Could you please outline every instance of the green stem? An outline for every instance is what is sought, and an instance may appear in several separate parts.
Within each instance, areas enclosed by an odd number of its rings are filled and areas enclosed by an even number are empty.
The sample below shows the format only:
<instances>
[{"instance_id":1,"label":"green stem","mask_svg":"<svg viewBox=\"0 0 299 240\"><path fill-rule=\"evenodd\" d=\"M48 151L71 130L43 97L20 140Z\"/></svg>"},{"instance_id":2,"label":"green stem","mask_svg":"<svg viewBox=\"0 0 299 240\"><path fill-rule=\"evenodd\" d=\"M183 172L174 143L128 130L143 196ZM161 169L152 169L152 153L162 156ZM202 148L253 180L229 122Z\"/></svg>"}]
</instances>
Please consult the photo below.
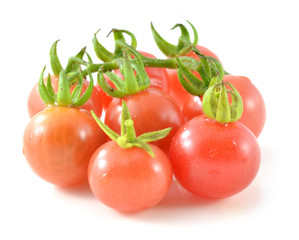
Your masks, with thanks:
<instances>
[{"instance_id":1,"label":"green stem","mask_svg":"<svg viewBox=\"0 0 299 240\"><path fill-rule=\"evenodd\" d=\"M126 53L124 52L123 51L124 59L124 63L123 67L124 71L125 87L126 93L130 95L135 93L138 92L139 88L138 84L136 80L136 78L134 74L134 71L131 64L129 59Z\"/></svg>"},{"instance_id":2,"label":"green stem","mask_svg":"<svg viewBox=\"0 0 299 240\"><path fill-rule=\"evenodd\" d=\"M163 68L176 69L177 67L177 63L176 58L164 59L156 59L144 57L143 56L142 61L145 67L154 67ZM93 73L98 71L102 66L104 71L118 69L119 67L116 60L113 61L99 64L88 64L88 67L84 70L82 72L83 76L84 76L88 75L88 71L89 72ZM183 62L187 62L191 65L195 65L193 66L199 65L199 62L194 59L190 57L179 57L179 59ZM138 60L131 60L133 62Z\"/></svg>"},{"instance_id":3,"label":"green stem","mask_svg":"<svg viewBox=\"0 0 299 240\"><path fill-rule=\"evenodd\" d=\"M149 58L143 57L145 58L142 58L143 63L145 67L152 67L165 68L176 69L176 60L175 58L165 59L157 59Z\"/></svg>"},{"instance_id":4,"label":"green stem","mask_svg":"<svg viewBox=\"0 0 299 240\"><path fill-rule=\"evenodd\" d=\"M132 119L127 119L129 120L126 120L124 124L126 128L127 140L130 143L134 142L136 139L136 134L134 128L134 123Z\"/></svg>"},{"instance_id":5,"label":"green stem","mask_svg":"<svg viewBox=\"0 0 299 240\"><path fill-rule=\"evenodd\" d=\"M59 77L58 91L57 94L57 104L61 106L68 106L72 104L72 97L70 91L69 84L66 75L65 70L61 70Z\"/></svg>"},{"instance_id":6,"label":"green stem","mask_svg":"<svg viewBox=\"0 0 299 240\"><path fill-rule=\"evenodd\" d=\"M91 113L93 117L100 127L112 140L117 142L118 145L122 148L129 148L136 147L141 148L150 154L154 159L155 155L148 142L153 142L161 139L167 136L172 128L163 129L158 131L145 133L137 137L135 131L134 127L134 123L132 119L127 105L123 99L122 104L121 129L121 135L119 135L107 126L95 115L92 110Z\"/></svg>"},{"instance_id":7,"label":"green stem","mask_svg":"<svg viewBox=\"0 0 299 240\"><path fill-rule=\"evenodd\" d=\"M80 62L84 65L87 66L81 73L83 77L87 76L89 73L93 73L98 72L101 67L104 73L105 70L106 71L110 70L119 69L119 59L116 59L110 62L100 63L101 64L88 63L80 59L74 58L73 58L69 61ZM176 69L177 67L177 62L176 58L162 59L156 59L144 57L142 57L141 59L142 63L143 61L144 67L154 67L161 68ZM183 57L179 57L179 58L181 62L186 64L190 68L195 70L198 66L200 62L190 57L184 56ZM76 72L68 76L68 78L70 85L77 82L78 79L80 75L80 72ZM136 62L136 64L138 60L134 59L133 58L132 63Z\"/></svg>"}]
</instances>

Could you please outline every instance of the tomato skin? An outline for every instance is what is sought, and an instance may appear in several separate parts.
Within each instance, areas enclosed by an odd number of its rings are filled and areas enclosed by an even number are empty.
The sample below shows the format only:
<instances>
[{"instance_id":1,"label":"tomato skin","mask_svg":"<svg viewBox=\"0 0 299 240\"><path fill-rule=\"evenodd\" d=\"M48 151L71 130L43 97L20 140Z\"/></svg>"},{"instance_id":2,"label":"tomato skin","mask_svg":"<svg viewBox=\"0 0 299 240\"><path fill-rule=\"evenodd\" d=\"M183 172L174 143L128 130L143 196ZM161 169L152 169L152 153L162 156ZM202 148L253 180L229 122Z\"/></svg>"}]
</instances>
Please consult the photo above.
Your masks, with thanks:
<instances>
[{"instance_id":1,"label":"tomato skin","mask_svg":"<svg viewBox=\"0 0 299 240\"><path fill-rule=\"evenodd\" d=\"M179 107L181 110L186 99L190 94L184 89L179 80L177 74L177 70L175 69L167 69L167 71L169 79L169 89L168 93L175 101ZM196 72L194 72L195 75L200 79L201 79L200 75Z\"/></svg>"},{"instance_id":2,"label":"tomato skin","mask_svg":"<svg viewBox=\"0 0 299 240\"><path fill-rule=\"evenodd\" d=\"M140 211L153 206L160 202L169 190L172 180L172 168L169 160L163 151L154 145L150 145L154 152L156 158L152 158L145 150L135 147L126 149L120 148L116 142L110 141L98 148L91 158L88 170L88 177L90 186L93 193L100 201L109 207L120 211L131 212Z\"/></svg>"},{"instance_id":3,"label":"tomato skin","mask_svg":"<svg viewBox=\"0 0 299 240\"><path fill-rule=\"evenodd\" d=\"M203 46L197 45L196 47L203 55L215 58L217 60L220 62L221 62L217 55L213 52L207 48ZM192 57L197 60L199 60L198 56L193 52L191 52L187 55L191 57Z\"/></svg>"},{"instance_id":4,"label":"tomato skin","mask_svg":"<svg viewBox=\"0 0 299 240\"><path fill-rule=\"evenodd\" d=\"M186 98L184 103L182 107L182 113L186 122L190 120L194 117L196 117L204 114L202 107L202 97L190 95L189 94Z\"/></svg>"},{"instance_id":5,"label":"tomato skin","mask_svg":"<svg viewBox=\"0 0 299 240\"><path fill-rule=\"evenodd\" d=\"M168 92L171 97L174 98L180 108L182 108L183 105L186 99L186 98L189 94L183 87L180 83L180 82L177 75L177 70L175 69L167 69L167 72L169 81L168 86L169 84L169 90ZM203 53L204 55L212 57L220 61L218 57L213 52L206 48L198 45L197 49ZM193 59L199 60L198 56L192 52L187 55L188 56L195 58ZM197 77L201 79L200 75L196 72L194 72Z\"/></svg>"},{"instance_id":6,"label":"tomato skin","mask_svg":"<svg viewBox=\"0 0 299 240\"><path fill-rule=\"evenodd\" d=\"M237 89L241 96L243 101L243 113L239 121L249 128L254 134L257 138L261 134L266 120L266 110L265 103L261 94L257 88L252 83L247 77L241 76L225 75L223 79L224 82L229 82Z\"/></svg>"},{"instance_id":7,"label":"tomato skin","mask_svg":"<svg viewBox=\"0 0 299 240\"><path fill-rule=\"evenodd\" d=\"M258 171L260 164L261 154L259 146L255 137L249 129L239 122L225 124L221 124L204 116L200 116L194 118L182 126L173 139L170 151L170 159L172 163L175 177L182 186L193 194L206 198L210 198L215 199L228 197L238 193L247 187L254 179Z\"/></svg>"},{"instance_id":8,"label":"tomato skin","mask_svg":"<svg viewBox=\"0 0 299 240\"><path fill-rule=\"evenodd\" d=\"M32 89L28 97L27 106L29 117L31 118L36 114L46 108L46 106L40 96L39 91L38 83L36 83ZM95 85L92 94L90 98L86 103L80 107L89 111L92 110L96 113L97 116L101 116L102 112L102 100L99 86ZM60 77L52 75L51 77L51 81L53 88L53 89L56 94L58 90L58 86L59 78ZM88 87L89 83L86 79L84 81L82 89L82 95ZM44 78L45 83L47 80L47 78ZM75 89L72 85L71 90Z\"/></svg>"},{"instance_id":9,"label":"tomato skin","mask_svg":"<svg viewBox=\"0 0 299 240\"><path fill-rule=\"evenodd\" d=\"M151 83L150 87L159 89L167 93L169 88L168 83L168 76L165 68L151 67L145 67L145 71L146 71L151 81ZM141 54L148 58L151 58L155 59L157 58L153 55L149 53L141 51L139 51Z\"/></svg>"},{"instance_id":10,"label":"tomato skin","mask_svg":"<svg viewBox=\"0 0 299 240\"><path fill-rule=\"evenodd\" d=\"M90 158L94 152L99 146L107 141L107 137L94 120L89 112L83 109L72 107L50 106L38 113L31 119L24 132L23 145L23 152L27 161L35 173L47 182L60 186L70 186L80 184L87 180L87 169Z\"/></svg>"},{"instance_id":11,"label":"tomato skin","mask_svg":"<svg viewBox=\"0 0 299 240\"><path fill-rule=\"evenodd\" d=\"M137 136L147 132L157 131L165 128L172 127L172 129L166 137L153 143L159 147L167 153L169 150L171 139L184 122L182 114L180 110L172 98L165 93L155 88L148 88L148 89L139 93L119 99L114 99L109 105L106 111L105 118L105 124L118 133L120 133L122 105L122 99L126 102L134 122L134 126Z\"/></svg>"},{"instance_id":12,"label":"tomato skin","mask_svg":"<svg viewBox=\"0 0 299 240\"><path fill-rule=\"evenodd\" d=\"M167 93L169 88L168 85L169 84L168 75L165 68L149 67L145 67L145 70L148 75L150 79L151 83L150 87L159 89ZM103 108L106 109L111 101L114 99L108 95L101 89L101 93L103 101ZM157 58L153 55L149 53L141 51L137 51L146 57L155 59ZM123 79L123 75L121 73L119 69L117 69L113 71L113 72ZM106 75L104 75L105 78L108 83L113 87L114 87L113 83L110 81Z\"/></svg>"}]
</instances>

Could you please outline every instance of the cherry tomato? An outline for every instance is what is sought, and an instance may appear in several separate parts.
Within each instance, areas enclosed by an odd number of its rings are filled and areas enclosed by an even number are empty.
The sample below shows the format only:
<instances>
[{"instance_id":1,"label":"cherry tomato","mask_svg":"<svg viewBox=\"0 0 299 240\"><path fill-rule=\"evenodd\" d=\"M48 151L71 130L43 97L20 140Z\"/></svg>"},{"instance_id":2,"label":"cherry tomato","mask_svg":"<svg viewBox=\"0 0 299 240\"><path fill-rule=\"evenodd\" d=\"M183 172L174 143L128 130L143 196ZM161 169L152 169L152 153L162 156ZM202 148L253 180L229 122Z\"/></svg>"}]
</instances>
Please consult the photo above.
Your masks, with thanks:
<instances>
[{"instance_id":1,"label":"cherry tomato","mask_svg":"<svg viewBox=\"0 0 299 240\"><path fill-rule=\"evenodd\" d=\"M151 83L150 87L156 88L161 90L165 92L168 92L168 76L165 68L151 67L145 67L145 71L146 71L151 81ZM150 53L139 51L141 54L148 58L151 58L156 59L156 57Z\"/></svg>"},{"instance_id":2,"label":"cherry tomato","mask_svg":"<svg viewBox=\"0 0 299 240\"><path fill-rule=\"evenodd\" d=\"M165 68L147 67L145 67L145 70L148 75L150 79L151 83L150 87L159 89L165 92L168 92L168 76ZM113 98L108 95L101 89L101 92L103 104L103 108L106 109ZM139 51L141 54L148 58L156 58L155 56L149 53L145 52ZM119 69L113 71L120 77L123 78L123 77ZM106 80L112 87L114 86L112 82L105 76L104 76Z\"/></svg>"},{"instance_id":3,"label":"cherry tomato","mask_svg":"<svg viewBox=\"0 0 299 240\"><path fill-rule=\"evenodd\" d=\"M190 120L194 117L199 116L204 114L202 107L202 97L196 96L189 94L186 98L184 103L182 107L182 113L186 122Z\"/></svg>"},{"instance_id":4,"label":"cherry tomato","mask_svg":"<svg viewBox=\"0 0 299 240\"><path fill-rule=\"evenodd\" d=\"M189 94L181 85L177 75L177 71L174 69L167 69L167 71L169 82L169 90L168 92L170 96L174 98L180 108L182 108L186 98ZM197 49L203 53L204 55L212 57L220 61L218 57L212 52L208 49L202 46L197 46ZM197 55L192 52L187 55L194 58L197 60L199 60ZM196 72L194 72L196 76L200 78L201 79L200 75Z\"/></svg>"},{"instance_id":5,"label":"cherry tomato","mask_svg":"<svg viewBox=\"0 0 299 240\"><path fill-rule=\"evenodd\" d=\"M217 55L207 48L202 46L197 45L197 48L203 55L215 58L217 60L220 62L220 60ZM187 55L194 58L195 59L199 60L198 56L195 53L191 52Z\"/></svg>"},{"instance_id":6,"label":"cherry tomato","mask_svg":"<svg viewBox=\"0 0 299 240\"><path fill-rule=\"evenodd\" d=\"M136 147L124 149L118 146L117 142L111 141L98 148L93 155L90 161L88 172L89 183L93 193L101 202L110 207L119 211L134 212L142 210L153 206L161 201L169 190L172 180L172 168L169 160L163 151L154 145L150 144L156 158L151 157L145 150Z\"/></svg>"},{"instance_id":7,"label":"cherry tomato","mask_svg":"<svg viewBox=\"0 0 299 240\"><path fill-rule=\"evenodd\" d=\"M259 146L255 137L249 129L239 122L224 124L219 123L204 116L200 116L192 119L182 126L173 139L170 151L170 159L172 163L174 174L178 182L187 190L196 195L207 198L224 198L236 194L246 188L254 179L259 169L261 154Z\"/></svg>"},{"instance_id":8,"label":"cherry tomato","mask_svg":"<svg viewBox=\"0 0 299 240\"><path fill-rule=\"evenodd\" d=\"M137 136L144 133L160 130L165 128L172 127L172 129L168 136L153 143L155 144L167 153L169 149L171 140L176 132L184 122L182 114L180 110L172 98L165 93L155 88L148 88L148 89L137 94L128 96L123 98L127 105L131 114ZM105 120L105 124L118 133L120 132L122 105L122 99L114 99L109 105L106 111Z\"/></svg>"},{"instance_id":9,"label":"cherry tomato","mask_svg":"<svg viewBox=\"0 0 299 240\"><path fill-rule=\"evenodd\" d=\"M37 113L41 111L46 108L46 106L40 96L39 91L38 84L39 83L35 84L30 93L28 98L27 107L30 118L34 116ZM88 111L93 110L96 114L97 116L101 116L102 112L102 101L101 96L100 89L98 86L94 86L92 94L90 98L81 108L88 110ZM52 75L51 80L54 92L57 93L58 89L58 81L60 79L56 76ZM89 84L90 83L86 80L85 79L83 84L82 91L82 95L84 92L87 88ZM75 86L75 85L71 87L71 91ZM45 78L44 81L47 81L47 78Z\"/></svg>"},{"instance_id":10,"label":"cherry tomato","mask_svg":"<svg viewBox=\"0 0 299 240\"><path fill-rule=\"evenodd\" d=\"M266 117L266 109L264 101L262 96L259 91L252 83L247 77L229 75L225 75L223 79L225 82L229 82L237 89L241 96L243 101L243 112L242 117L238 120L246 126L253 132L256 137L258 137L262 131L265 123Z\"/></svg>"},{"instance_id":11,"label":"cherry tomato","mask_svg":"<svg viewBox=\"0 0 299 240\"><path fill-rule=\"evenodd\" d=\"M23 145L23 152L27 161L35 173L43 179L53 184L60 186L69 186L79 184L87 180L87 170L89 161L93 153L99 146L107 141L107 138L103 131L100 129L90 113L83 109L72 107L50 106L38 113L31 119L24 132Z\"/></svg>"}]
</instances>

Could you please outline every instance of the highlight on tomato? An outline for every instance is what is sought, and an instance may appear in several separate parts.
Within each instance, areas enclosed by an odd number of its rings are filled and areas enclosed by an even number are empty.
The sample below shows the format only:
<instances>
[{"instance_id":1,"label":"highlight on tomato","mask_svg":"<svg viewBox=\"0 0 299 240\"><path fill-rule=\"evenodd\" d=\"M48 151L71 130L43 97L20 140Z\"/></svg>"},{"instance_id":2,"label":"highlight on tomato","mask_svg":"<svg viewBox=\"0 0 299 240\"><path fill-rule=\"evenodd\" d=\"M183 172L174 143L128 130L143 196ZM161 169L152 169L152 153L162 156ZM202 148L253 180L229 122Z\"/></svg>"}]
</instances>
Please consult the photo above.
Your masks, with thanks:
<instances>
[{"instance_id":1,"label":"highlight on tomato","mask_svg":"<svg viewBox=\"0 0 299 240\"><path fill-rule=\"evenodd\" d=\"M51 84L51 78L49 74L46 86L43 80L44 69L39 79L39 89L41 97L47 106L44 110L34 115L26 127L24 132L23 143L23 152L26 159L32 169L39 177L48 182L58 186L68 187L69 186L78 185L87 181L87 171L89 160L96 149L101 145L107 141L107 137L95 122L91 114L87 110L80 108L91 96L93 88L93 81L90 74L90 85L81 97L81 93L83 86L83 76L74 89L71 94L65 71L61 70L59 78L59 85L57 94L56 95Z\"/></svg>"},{"instance_id":2,"label":"highlight on tomato","mask_svg":"<svg viewBox=\"0 0 299 240\"><path fill-rule=\"evenodd\" d=\"M162 130L150 133L145 133L136 137L136 135L130 113L124 101L122 101L122 123L121 136L108 127L93 113L94 118L100 126L112 140L99 147L94 153L91 158L88 170L88 177L91 190L96 197L104 204L109 207L119 211L132 212L140 211L154 206L161 201L169 190L172 180L172 167L168 157L161 149L154 145L148 143L164 137L168 134L171 128L167 128Z\"/></svg>"},{"instance_id":3,"label":"highlight on tomato","mask_svg":"<svg viewBox=\"0 0 299 240\"><path fill-rule=\"evenodd\" d=\"M172 163L175 177L180 184L186 189L192 193L201 197L216 199L228 197L237 194L246 188L254 179L257 174L260 164L261 154L259 146L255 136L248 128L237 120L241 117L243 107L241 97L237 91L232 85L228 83L231 90L232 102L230 105L224 83L212 85L205 94L203 98L203 108L205 115L193 118L182 126L173 139L171 144L170 153L170 159Z\"/></svg>"}]
</instances>

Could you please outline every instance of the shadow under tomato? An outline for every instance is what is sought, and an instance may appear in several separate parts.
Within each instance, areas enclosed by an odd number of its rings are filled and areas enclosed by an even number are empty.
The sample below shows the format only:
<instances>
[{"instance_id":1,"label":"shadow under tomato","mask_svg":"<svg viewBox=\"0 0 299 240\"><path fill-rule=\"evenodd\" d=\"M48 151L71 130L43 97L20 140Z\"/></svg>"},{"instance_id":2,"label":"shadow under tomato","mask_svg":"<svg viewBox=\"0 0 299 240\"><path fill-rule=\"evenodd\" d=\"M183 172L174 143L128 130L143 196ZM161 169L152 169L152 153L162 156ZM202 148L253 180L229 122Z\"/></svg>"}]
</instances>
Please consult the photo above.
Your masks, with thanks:
<instances>
[{"instance_id":1,"label":"shadow under tomato","mask_svg":"<svg viewBox=\"0 0 299 240\"><path fill-rule=\"evenodd\" d=\"M56 186L55 189L56 190L60 193L62 193L71 196L85 198L94 198L94 196L91 191L91 190L87 181L79 185L68 187L62 187Z\"/></svg>"},{"instance_id":2,"label":"shadow under tomato","mask_svg":"<svg viewBox=\"0 0 299 240\"><path fill-rule=\"evenodd\" d=\"M163 200L159 203L157 207L160 208L173 208L184 207L201 206L213 204L218 202L222 200L216 199L207 199L199 197L189 192L184 188L174 179L170 188L167 194Z\"/></svg>"},{"instance_id":3,"label":"shadow under tomato","mask_svg":"<svg viewBox=\"0 0 299 240\"><path fill-rule=\"evenodd\" d=\"M145 219L149 216L149 219L156 214L163 215L165 214L166 218L170 218L168 212L176 212L182 209L195 208L202 207L215 204L222 200L208 199L201 198L191 193L186 190L174 179L168 192L164 198L160 203L155 206L145 210L138 212L133 213L119 212L119 214L124 216L131 217L138 219L139 217ZM153 217L154 220L157 216Z\"/></svg>"},{"instance_id":4,"label":"shadow under tomato","mask_svg":"<svg viewBox=\"0 0 299 240\"><path fill-rule=\"evenodd\" d=\"M234 196L222 199L207 199L201 198L190 193L181 186L174 180L169 191L163 200L158 205L143 211L135 213L125 213L119 212L120 215L124 217L130 218L130 220L151 222L157 224L162 223L175 224L180 223L180 225L198 224L199 222L205 223L208 221L212 222L225 220L231 217L241 216L252 213L257 206L261 196L260 182L257 181L242 192Z\"/></svg>"}]
</instances>

